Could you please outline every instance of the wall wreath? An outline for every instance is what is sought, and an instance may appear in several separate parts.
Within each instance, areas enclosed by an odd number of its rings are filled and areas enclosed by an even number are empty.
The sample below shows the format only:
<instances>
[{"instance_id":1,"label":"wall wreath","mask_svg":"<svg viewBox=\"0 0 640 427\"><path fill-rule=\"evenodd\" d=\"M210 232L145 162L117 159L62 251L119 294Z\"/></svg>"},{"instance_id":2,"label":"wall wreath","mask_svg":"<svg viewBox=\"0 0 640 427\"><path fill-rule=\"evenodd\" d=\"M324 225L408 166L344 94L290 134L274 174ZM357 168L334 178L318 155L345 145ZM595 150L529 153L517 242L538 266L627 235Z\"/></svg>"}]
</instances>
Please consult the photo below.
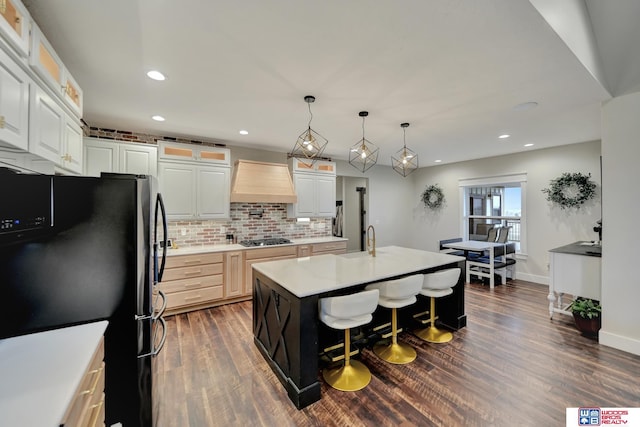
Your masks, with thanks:
<instances>
[{"instance_id":1,"label":"wall wreath","mask_svg":"<svg viewBox=\"0 0 640 427\"><path fill-rule=\"evenodd\" d=\"M543 193L546 193L546 200L558 204L562 209L575 207L579 207L588 200L592 199L595 195L596 184L591 181L591 174L586 175L579 173L564 173L559 177L550 181L550 187L542 190Z\"/></svg>"},{"instance_id":2,"label":"wall wreath","mask_svg":"<svg viewBox=\"0 0 640 427\"><path fill-rule=\"evenodd\" d=\"M436 184L432 185L428 185L421 195L421 199L425 206L433 210L437 210L443 206L445 199L444 193L440 187Z\"/></svg>"}]
</instances>

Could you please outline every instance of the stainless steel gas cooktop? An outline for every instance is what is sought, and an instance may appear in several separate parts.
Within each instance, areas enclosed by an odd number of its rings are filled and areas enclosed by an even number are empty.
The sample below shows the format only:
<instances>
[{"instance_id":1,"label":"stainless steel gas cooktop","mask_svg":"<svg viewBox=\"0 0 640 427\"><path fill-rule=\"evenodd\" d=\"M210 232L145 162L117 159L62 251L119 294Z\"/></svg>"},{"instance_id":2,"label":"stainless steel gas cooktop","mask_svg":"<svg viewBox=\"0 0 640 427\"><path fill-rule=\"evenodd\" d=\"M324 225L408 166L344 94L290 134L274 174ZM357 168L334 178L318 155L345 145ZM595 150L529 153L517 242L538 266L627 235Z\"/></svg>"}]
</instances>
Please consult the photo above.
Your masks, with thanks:
<instances>
[{"instance_id":1,"label":"stainless steel gas cooktop","mask_svg":"<svg viewBox=\"0 0 640 427\"><path fill-rule=\"evenodd\" d=\"M288 244L292 242L285 238L265 238L267 239L245 240L239 242L239 244L246 247L263 246L270 246L275 245Z\"/></svg>"}]
</instances>

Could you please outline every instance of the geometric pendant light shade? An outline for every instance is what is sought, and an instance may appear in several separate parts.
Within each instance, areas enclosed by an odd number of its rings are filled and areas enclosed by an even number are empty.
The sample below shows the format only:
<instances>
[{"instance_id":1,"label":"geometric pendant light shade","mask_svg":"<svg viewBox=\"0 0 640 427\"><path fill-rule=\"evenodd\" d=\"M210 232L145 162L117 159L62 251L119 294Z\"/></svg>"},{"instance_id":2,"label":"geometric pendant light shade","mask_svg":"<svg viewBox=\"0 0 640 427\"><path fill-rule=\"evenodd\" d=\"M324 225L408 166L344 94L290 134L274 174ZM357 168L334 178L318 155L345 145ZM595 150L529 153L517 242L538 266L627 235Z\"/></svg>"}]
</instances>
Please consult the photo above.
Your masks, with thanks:
<instances>
[{"instance_id":1,"label":"geometric pendant light shade","mask_svg":"<svg viewBox=\"0 0 640 427\"><path fill-rule=\"evenodd\" d=\"M351 147L349 155L349 163L357 169L364 173L367 170L377 163L378 153L379 150L377 146L366 139L364 135L364 121L368 114L366 111L362 111L358 114L362 119L362 132L363 134L362 139Z\"/></svg>"},{"instance_id":2,"label":"geometric pendant light shade","mask_svg":"<svg viewBox=\"0 0 640 427\"><path fill-rule=\"evenodd\" d=\"M310 127L313 116L311 112L310 104L315 101L315 97L308 95L303 98L308 104L310 117L307 129L300 134L289 156L297 158L303 163L311 167L315 161L320 158L328 143L326 139Z\"/></svg>"},{"instance_id":3,"label":"geometric pendant light shade","mask_svg":"<svg viewBox=\"0 0 640 427\"><path fill-rule=\"evenodd\" d=\"M406 147L406 129L409 125L409 123L402 123L401 126L403 129L403 148L396 152L394 156L391 157L392 165L393 169L400 174L405 177L418 168L418 155L413 151Z\"/></svg>"}]
</instances>

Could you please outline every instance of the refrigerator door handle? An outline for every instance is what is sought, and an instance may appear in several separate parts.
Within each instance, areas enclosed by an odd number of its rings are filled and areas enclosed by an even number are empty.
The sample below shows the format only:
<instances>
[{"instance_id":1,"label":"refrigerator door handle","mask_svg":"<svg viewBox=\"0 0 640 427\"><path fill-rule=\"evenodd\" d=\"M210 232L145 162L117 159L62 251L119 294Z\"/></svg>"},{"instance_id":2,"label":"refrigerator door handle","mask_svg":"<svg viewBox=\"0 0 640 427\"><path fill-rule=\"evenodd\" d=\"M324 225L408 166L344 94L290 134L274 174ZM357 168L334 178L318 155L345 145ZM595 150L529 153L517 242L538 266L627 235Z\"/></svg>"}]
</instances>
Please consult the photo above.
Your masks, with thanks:
<instances>
[{"instance_id":1,"label":"refrigerator door handle","mask_svg":"<svg viewBox=\"0 0 640 427\"><path fill-rule=\"evenodd\" d=\"M167 305L167 299L165 294L161 290L157 290L158 294L162 297L163 303L161 309L156 312L152 317L153 320L157 320L162 317L166 309Z\"/></svg>"},{"instance_id":2,"label":"refrigerator door handle","mask_svg":"<svg viewBox=\"0 0 640 427\"><path fill-rule=\"evenodd\" d=\"M163 251L161 264L158 272L157 267L157 252L155 255L156 261L156 283L161 282L165 266L166 261L167 245L167 239L168 231L165 207L161 193L157 193L155 211L154 236L154 245L157 245L157 233L158 211L159 209L161 212L161 217L163 229L163 241L162 247Z\"/></svg>"},{"instance_id":3,"label":"refrigerator door handle","mask_svg":"<svg viewBox=\"0 0 640 427\"><path fill-rule=\"evenodd\" d=\"M166 340L167 332L166 321L161 316L156 320L158 320L162 326L162 337L158 345L154 348L148 353L143 354L136 356L139 358L153 357L157 356L162 349L164 345ZM155 344L155 331L154 333L153 341Z\"/></svg>"},{"instance_id":4,"label":"refrigerator door handle","mask_svg":"<svg viewBox=\"0 0 640 427\"><path fill-rule=\"evenodd\" d=\"M155 321L159 319L164 313L166 309L167 305L167 299L165 294L161 290L157 290L158 294L162 297L163 301L163 303L161 309L150 315L135 315L135 317L134 317L136 321L151 320ZM154 306L155 308L155 303Z\"/></svg>"}]
</instances>

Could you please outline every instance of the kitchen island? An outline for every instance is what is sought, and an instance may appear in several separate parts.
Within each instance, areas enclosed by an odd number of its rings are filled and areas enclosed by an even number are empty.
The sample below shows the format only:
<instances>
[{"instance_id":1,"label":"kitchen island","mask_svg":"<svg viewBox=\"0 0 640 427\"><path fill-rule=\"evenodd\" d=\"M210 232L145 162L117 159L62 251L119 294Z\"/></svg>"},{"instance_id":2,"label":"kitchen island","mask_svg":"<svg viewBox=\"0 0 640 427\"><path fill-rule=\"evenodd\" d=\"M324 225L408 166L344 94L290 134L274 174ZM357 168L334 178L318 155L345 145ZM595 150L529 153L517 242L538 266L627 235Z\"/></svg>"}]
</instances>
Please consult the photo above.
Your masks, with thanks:
<instances>
[{"instance_id":1,"label":"kitchen island","mask_svg":"<svg viewBox=\"0 0 640 427\"><path fill-rule=\"evenodd\" d=\"M341 255L324 255L259 263L253 265L253 320L254 342L287 391L288 395L297 408L301 409L320 399L319 362L319 350L322 346L318 313L318 300L323 297L348 294L360 291L368 284L415 274L422 274L446 268L458 267L464 270L465 258L457 256L393 246L377 248L375 258L365 252L360 252ZM437 311L441 322L453 330L466 326L466 316L464 312L464 275L461 274L453 294L447 297L439 298ZM419 298L417 303L413 305L415 312L428 310L429 298Z\"/></svg>"}]
</instances>

